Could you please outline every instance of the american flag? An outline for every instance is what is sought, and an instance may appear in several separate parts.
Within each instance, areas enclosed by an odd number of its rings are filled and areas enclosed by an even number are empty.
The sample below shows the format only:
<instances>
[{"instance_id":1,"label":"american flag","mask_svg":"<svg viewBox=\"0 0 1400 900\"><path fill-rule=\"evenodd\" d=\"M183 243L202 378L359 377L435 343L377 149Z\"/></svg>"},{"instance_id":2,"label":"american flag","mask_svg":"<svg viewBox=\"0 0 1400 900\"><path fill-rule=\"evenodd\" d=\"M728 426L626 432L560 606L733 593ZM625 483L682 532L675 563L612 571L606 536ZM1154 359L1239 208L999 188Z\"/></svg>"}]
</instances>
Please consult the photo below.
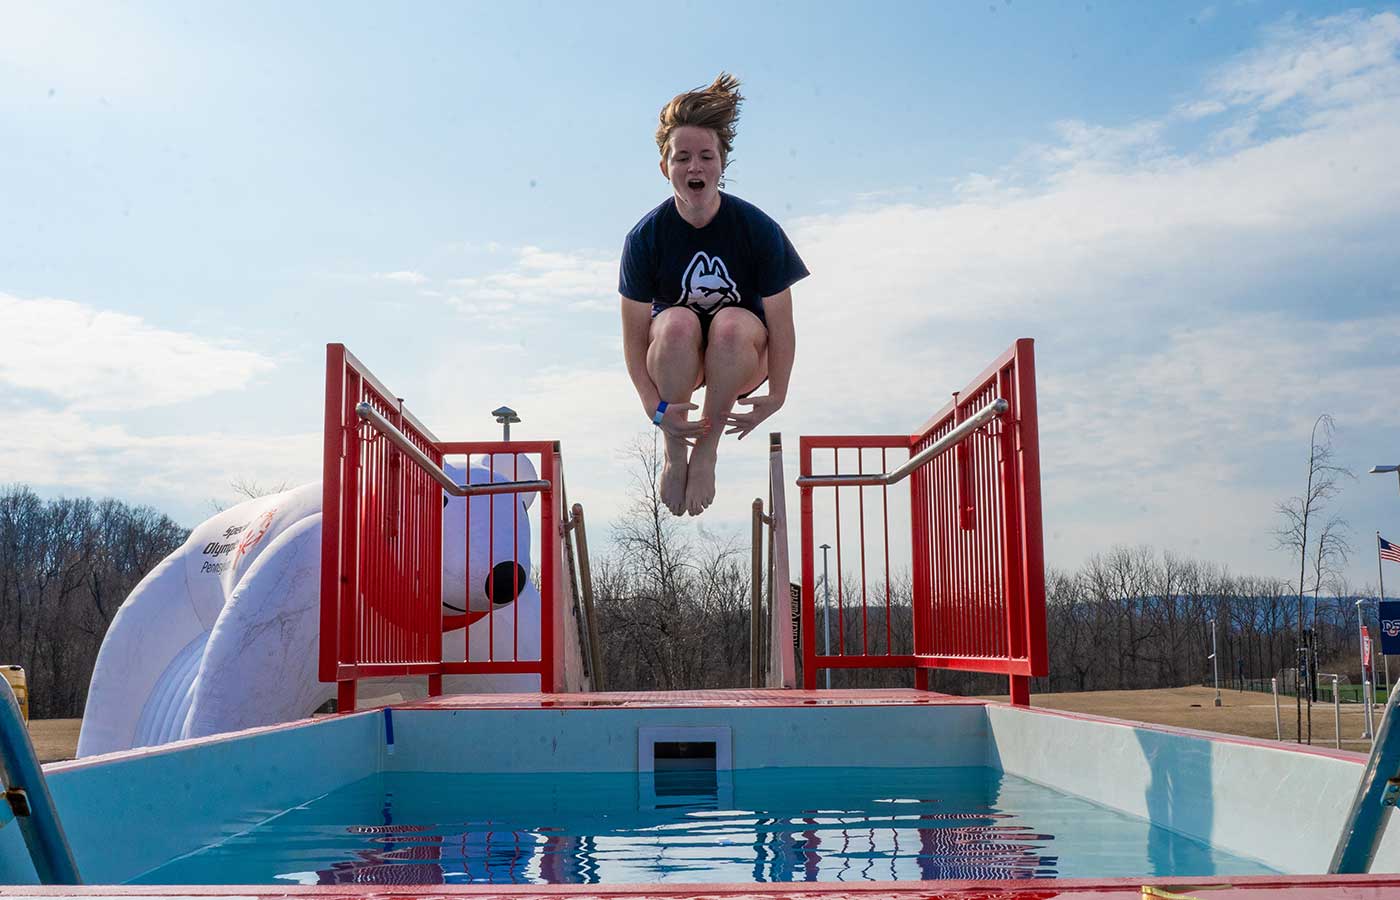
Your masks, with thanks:
<instances>
[{"instance_id":1,"label":"american flag","mask_svg":"<svg viewBox=\"0 0 1400 900\"><path fill-rule=\"evenodd\" d=\"M1382 559L1393 561L1400 563L1400 547L1386 540L1378 535L1379 549L1379 554Z\"/></svg>"}]
</instances>

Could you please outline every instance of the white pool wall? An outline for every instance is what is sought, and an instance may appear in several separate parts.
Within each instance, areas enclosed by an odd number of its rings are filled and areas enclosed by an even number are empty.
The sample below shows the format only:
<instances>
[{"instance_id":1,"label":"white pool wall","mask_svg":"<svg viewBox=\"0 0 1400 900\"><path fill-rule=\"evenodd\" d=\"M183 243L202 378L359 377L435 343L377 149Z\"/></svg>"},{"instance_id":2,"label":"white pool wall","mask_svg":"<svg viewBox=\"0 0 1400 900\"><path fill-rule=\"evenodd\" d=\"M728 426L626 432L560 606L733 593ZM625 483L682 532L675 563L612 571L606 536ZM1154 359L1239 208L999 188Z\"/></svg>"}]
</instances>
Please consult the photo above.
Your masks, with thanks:
<instances>
[{"instance_id":1,"label":"white pool wall","mask_svg":"<svg viewBox=\"0 0 1400 900\"><path fill-rule=\"evenodd\" d=\"M993 766L1053 789L1085 798L1289 873L1304 874L1325 873L1363 771L1359 756L1347 759L1246 740L1213 739L1184 732L1137 726L1131 723L1022 709L993 703L986 708ZM1373 872L1400 872L1400 823L1387 830Z\"/></svg>"},{"instance_id":2,"label":"white pool wall","mask_svg":"<svg viewBox=\"0 0 1400 900\"><path fill-rule=\"evenodd\" d=\"M396 751L386 762L386 770L416 772L634 772L638 770L638 729L643 726L704 727L727 726L731 729L733 768L828 766L914 767L984 766L989 764L987 719L981 705L956 706L814 707L780 708L616 708L545 710L407 710L394 712Z\"/></svg>"},{"instance_id":3,"label":"white pool wall","mask_svg":"<svg viewBox=\"0 0 1400 900\"><path fill-rule=\"evenodd\" d=\"M321 719L302 727L280 727L179 743L149 750L114 755L111 759L46 766L50 789L85 883L124 882L165 862L218 840L228 822L252 825L379 770L382 751L379 716L367 714ZM18 826L6 805L0 806L0 885L38 882Z\"/></svg>"}]
</instances>

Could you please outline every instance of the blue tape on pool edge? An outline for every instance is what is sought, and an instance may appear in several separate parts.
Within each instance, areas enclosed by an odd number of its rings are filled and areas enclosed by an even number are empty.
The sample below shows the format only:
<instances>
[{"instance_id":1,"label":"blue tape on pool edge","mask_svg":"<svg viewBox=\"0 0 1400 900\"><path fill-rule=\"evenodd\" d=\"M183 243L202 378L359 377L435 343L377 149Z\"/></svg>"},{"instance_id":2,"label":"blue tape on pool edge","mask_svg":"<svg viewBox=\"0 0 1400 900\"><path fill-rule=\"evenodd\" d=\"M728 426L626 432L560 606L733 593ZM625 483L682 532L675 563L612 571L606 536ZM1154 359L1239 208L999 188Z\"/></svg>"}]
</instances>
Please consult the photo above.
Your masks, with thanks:
<instances>
[{"instance_id":1,"label":"blue tape on pool edge","mask_svg":"<svg viewBox=\"0 0 1400 900\"><path fill-rule=\"evenodd\" d=\"M395 750L395 746L392 715L392 709L387 706L384 710L385 736L388 755L393 755Z\"/></svg>"}]
</instances>

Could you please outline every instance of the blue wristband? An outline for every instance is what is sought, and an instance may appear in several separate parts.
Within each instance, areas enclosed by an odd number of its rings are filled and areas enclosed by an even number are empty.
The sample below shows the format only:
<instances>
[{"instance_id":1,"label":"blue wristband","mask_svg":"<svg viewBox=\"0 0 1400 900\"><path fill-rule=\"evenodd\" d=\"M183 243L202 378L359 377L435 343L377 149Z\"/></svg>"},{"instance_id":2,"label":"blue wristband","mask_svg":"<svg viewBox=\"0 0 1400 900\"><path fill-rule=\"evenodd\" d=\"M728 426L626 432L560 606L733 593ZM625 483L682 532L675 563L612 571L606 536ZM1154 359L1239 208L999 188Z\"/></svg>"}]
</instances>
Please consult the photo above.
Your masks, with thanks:
<instances>
[{"instance_id":1,"label":"blue wristband","mask_svg":"<svg viewBox=\"0 0 1400 900\"><path fill-rule=\"evenodd\" d=\"M652 418L653 424L659 427L668 406L667 401L661 399Z\"/></svg>"}]
</instances>

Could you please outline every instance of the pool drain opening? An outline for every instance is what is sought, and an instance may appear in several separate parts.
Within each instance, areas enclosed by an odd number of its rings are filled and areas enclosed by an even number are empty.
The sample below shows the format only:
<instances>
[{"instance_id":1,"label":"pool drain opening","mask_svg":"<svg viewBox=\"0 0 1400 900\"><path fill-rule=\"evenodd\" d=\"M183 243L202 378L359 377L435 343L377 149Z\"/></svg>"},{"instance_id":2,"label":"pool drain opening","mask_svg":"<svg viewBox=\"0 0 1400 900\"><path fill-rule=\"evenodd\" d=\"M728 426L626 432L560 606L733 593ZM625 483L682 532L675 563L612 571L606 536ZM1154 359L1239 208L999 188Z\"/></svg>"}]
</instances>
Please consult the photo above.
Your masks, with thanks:
<instances>
[{"instance_id":1,"label":"pool drain opening","mask_svg":"<svg viewBox=\"0 0 1400 900\"><path fill-rule=\"evenodd\" d=\"M679 805L715 809L730 804L732 796L732 738L729 726L641 726L638 730L638 766L639 805L644 809L672 808Z\"/></svg>"}]
</instances>

